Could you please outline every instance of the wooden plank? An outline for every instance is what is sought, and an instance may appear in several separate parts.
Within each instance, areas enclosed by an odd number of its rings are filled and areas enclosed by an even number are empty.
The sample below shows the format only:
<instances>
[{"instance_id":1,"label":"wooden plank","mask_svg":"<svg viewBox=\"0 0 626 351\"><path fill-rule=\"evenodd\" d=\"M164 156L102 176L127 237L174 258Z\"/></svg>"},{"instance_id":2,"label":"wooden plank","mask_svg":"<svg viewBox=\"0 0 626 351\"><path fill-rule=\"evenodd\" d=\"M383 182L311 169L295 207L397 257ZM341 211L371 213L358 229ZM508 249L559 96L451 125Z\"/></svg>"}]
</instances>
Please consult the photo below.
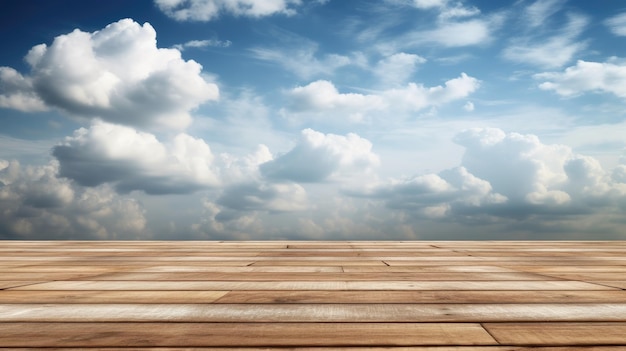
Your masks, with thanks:
<instances>
[{"instance_id":1,"label":"wooden plank","mask_svg":"<svg viewBox=\"0 0 626 351\"><path fill-rule=\"evenodd\" d=\"M384 260L385 264L391 266L439 266L443 265L450 266L466 265L475 266L484 266L486 265L506 268L520 266L537 266L541 267L560 266L596 266L619 265L626 265L626 261L606 260L600 260L596 261L592 260L587 260L583 261L577 260L560 260L560 261L540 259L528 259L524 260L514 259L500 259L502 260L482 261L453 260L442 262L438 261L418 260L394 260L392 259Z\"/></svg>"},{"instance_id":2,"label":"wooden plank","mask_svg":"<svg viewBox=\"0 0 626 351\"><path fill-rule=\"evenodd\" d=\"M139 266L123 267L91 266L66 266L62 265L58 266L52 265L30 265L28 266L24 266L8 269L4 268L0 270L0 272L13 273L68 273L97 274L128 270L129 269L135 269ZM3 278L5 273L1 273Z\"/></svg>"},{"instance_id":3,"label":"wooden plank","mask_svg":"<svg viewBox=\"0 0 626 351\"><path fill-rule=\"evenodd\" d=\"M64 280L83 279L87 280L89 278L98 276L103 273L82 273L78 272L74 273L67 273L45 272L19 272L15 273L11 272L5 272L0 274L3 280L12 281L43 281Z\"/></svg>"},{"instance_id":4,"label":"wooden plank","mask_svg":"<svg viewBox=\"0 0 626 351\"><path fill-rule=\"evenodd\" d=\"M626 322L626 304L293 304L289 305L277 304L0 304L0 322L83 322L87 320L94 322L217 322L225 323L244 322L284 323L297 322L376 322L381 323L420 322L533 322L549 320L555 322Z\"/></svg>"},{"instance_id":5,"label":"wooden plank","mask_svg":"<svg viewBox=\"0 0 626 351\"><path fill-rule=\"evenodd\" d=\"M515 269L496 266L482 265L412 265L402 265L400 266L347 266L343 267L343 271L347 273L403 273L410 272L414 273L431 272L460 272L483 273L510 272L518 272L522 269L517 270Z\"/></svg>"},{"instance_id":6,"label":"wooden plank","mask_svg":"<svg viewBox=\"0 0 626 351\"><path fill-rule=\"evenodd\" d=\"M278 280L283 281L392 281L493 281L521 281L562 280L557 277L553 277L531 273L517 272L476 273L468 272L422 272L414 273L406 272L390 274L386 273L347 273L325 272L236 272L236 274L219 272L139 272L127 273L120 272L93 276L89 279L80 279L84 280L153 281L272 281Z\"/></svg>"},{"instance_id":7,"label":"wooden plank","mask_svg":"<svg viewBox=\"0 0 626 351\"><path fill-rule=\"evenodd\" d=\"M212 281L139 281L55 281L15 288L10 290L101 290L177 290L181 291L196 290L347 290L346 282L336 282L332 281L328 282L303 281L285 282L281 281L263 282ZM607 290L612 288L605 287Z\"/></svg>"},{"instance_id":8,"label":"wooden plank","mask_svg":"<svg viewBox=\"0 0 626 351\"><path fill-rule=\"evenodd\" d=\"M340 273L344 271L342 267L336 266L279 266L275 267L271 266L197 266L175 265L168 266L157 266L144 268L132 269L133 272L159 273L166 272L209 272L232 273L255 272L278 273L298 272L305 273Z\"/></svg>"},{"instance_id":9,"label":"wooden plank","mask_svg":"<svg viewBox=\"0 0 626 351\"><path fill-rule=\"evenodd\" d=\"M370 291L366 290L355 291L246 291L230 291L215 302L221 303L355 303L490 303L508 304L513 303L626 303L626 291L621 290L607 291L582 290L556 291L545 290L533 291L473 291L469 290L451 291ZM32 293L29 291L14 291L18 293ZM2 301L2 293L0 293L0 301Z\"/></svg>"},{"instance_id":10,"label":"wooden plank","mask_svg":"<svg viewBox=\"0 0 626 351\"><path fill-rule=\"evenodd\" d=\"M336 351L623 351L623 346L582 346L552 347L534 347L512 346L484 346L413 346L405 347L401 346L389 347L374 347L370 346L348 347L291 347L287 348L281 347L246 347L240 351L327 351L331 350ZM189 348L171 347L145 348L135 347L131 349L123 348L91 347L83 348L80 350L97 351L183 351L190 351ZM234 348L222 347L194 347L193 350L202 351L232 351ZM2 348L3 351L20 351L33 350L42 351L38 348ZM76 348L56 348L55 346L54 350L59 351L77 351Z\"/></svg>"},{"instance_id":11,"label":"wooden plank","mask_svg":"<svg viewBox=\"0 0 626 351\"><path fill-rule=\"evenodd\" d=\"M35 304L58 303L76 304L79 303L96 303L101 304L110 303L114 304L153 303L211 303L224 296L229 291L92 291L88 290L80 291L73 290L63 291L34 291L2 290L0 293L0 303L24 303Z\"/></svg>"},{"instance_id":12,"label":"wooden plank","mask_svg":"<svg viewBox=\"0 0 626 351\"><path fill-rule=\"evenodd\" d=\"M0 303L206 303L214 301L218 303L443 303L590 303L626 303L626 291L535 291L531 293L514 291L326 291L236 291L229 292L221 291L97 291L89 290L51 291L5 290L0 292Z\"/></svg>"},{"instance_id":13,"label":"wooden plank","mask_svg":"<svg viewBox=\"0 0 626 351\"><path fill-rule=\"evenodd\" d=\"M626 323L484 323L483 325L496 340L502 344L517 345L626 345Z\"/></svg>"},{"instance_id":14,"label":"wooden plank","mask_svg":"<svg viewBox=\"0 0 626 351\"><path fill-rule=\"evenodd\" d=\"M522 291L541 290L618 290L618 288L584 282L570 281L424 281L302 281L54 281L13 288L10 290L518 290Z\"/></svg>"},{"instance_id":15,"label":"wooden plank","mask_svg":"<svg viewBox=\"0 0 626 351\"><path fill-rule=\"evenodd\" d=\"M380 260L339 260L317 261L311 261L303 259L296 260L292 259L293 260L273 261L275 260L256 261L250 265L255 266L387 266L387 264Z\"/></svg>"},{"instance_id":16,"label":"wooden plank","mask_svg":"<svg viewBox=\"0 0 626 351\"><path fill-rule=\"evenodd\" d=\"M42 283L42 281L0 281L0 289L4 289L15 288L23 286L26 286L34 284Z\"/></svg>"},{"instance_id":17,"label":"wooden plank","mask_svg":"<svg viewBox=\"0 0 626 351\"><path fill-rule=\"evenodd\" d=\"M473 323L284 323L277 324L259 323L83 323L77 326L75 323L0 323L0 333L4 347L115 347L198 347L217 346L238 347L271 346L392 346L431 345L496 345L495 341L479 324Z\"/></svg>"},{"instance_id":18,"label":"wooden plank","mask_svg":"<svg viewBox=\"0 0 626 351\"><path fill-rule=\"evenodd\" d=\"M589 282L592 283L605 286L614 287L622 289L626 289L626 282L625 280L615 281L607 281L595 280Z\"/></svg>"},{"instance_id":19,"label":"wooden plank","mask_svg":"<svg viewBox=\"0 0 626 351\"><path fill-rule=\"evenodd\" d=\"M575 272L577 273L542 273L544 274L553 277L571 280L590 281L588 280L603 281L626 281L626 272L593 272L581 273Z\"/></svg>"},{"instance_id":20,"label":"wooden plank","mask_svg":"<svg viewBox=\"0 0 626 351\"><path fill-rule=\"evenodd\" d=\"M586 273L605 272L609 273L614 272L621 272L626 273L626 265L621 266L619 265L609 265L587 266L566 266L561 265L557 266L513 266L507 267L510 269L520 271L539 273Z\"/></svg>"}]
</instances>

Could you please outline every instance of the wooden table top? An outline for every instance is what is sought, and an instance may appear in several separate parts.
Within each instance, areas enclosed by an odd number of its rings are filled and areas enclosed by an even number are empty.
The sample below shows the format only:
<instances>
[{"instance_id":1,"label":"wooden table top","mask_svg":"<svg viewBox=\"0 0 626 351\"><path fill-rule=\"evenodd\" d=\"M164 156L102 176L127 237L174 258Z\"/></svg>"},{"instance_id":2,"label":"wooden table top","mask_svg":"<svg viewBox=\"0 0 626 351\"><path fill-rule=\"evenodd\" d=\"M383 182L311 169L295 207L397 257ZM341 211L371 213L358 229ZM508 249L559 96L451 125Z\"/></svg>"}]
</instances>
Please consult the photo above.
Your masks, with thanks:
<instances>
[{"instance_id":1,"label":"wooden table top","mask_svg":"<svg viewBox=\"0 0 626 351\"><path fill-rule=\"evenodd\" d=\"M548 350L626 350L626 241L502 242L441 242L399 241L335 242L273 241L261 242L155 242L5 241L0 246L0 349L57 348L99 350L173 350L243 348L247 350L280 350L293 349L477 351Z\"/></svg>"}]
</instances>

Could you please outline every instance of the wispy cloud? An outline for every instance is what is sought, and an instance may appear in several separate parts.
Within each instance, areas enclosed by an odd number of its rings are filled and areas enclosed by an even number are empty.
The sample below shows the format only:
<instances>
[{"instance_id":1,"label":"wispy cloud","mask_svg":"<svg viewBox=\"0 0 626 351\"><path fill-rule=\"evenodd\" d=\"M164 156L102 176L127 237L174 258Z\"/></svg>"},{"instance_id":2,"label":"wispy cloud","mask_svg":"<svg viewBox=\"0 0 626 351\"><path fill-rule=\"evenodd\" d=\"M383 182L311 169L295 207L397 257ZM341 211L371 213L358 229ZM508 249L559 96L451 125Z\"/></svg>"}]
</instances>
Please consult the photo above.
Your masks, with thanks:
<instances>
[{"instance_id":1,"label":"wispy cloud","mask_svg":"<svg viewBox=\"0 0 626 351\"><path fill-rule=\"evenodd\" d=\"M220 47L225 48L231 46L232 42L228 40L223 41L216 39L207 39L205 40L192 40L182 44L177 44L172 47L181 51L182 51L188 48L197 48L216 47Z\"/></svg>"},{"instance_id":2,"label":"wispy cloud","mask_svg":"<svg viewBox=\"0 0 626 351\"><path fill-rule=\"evenodd\" d=\"M324 54L318 57L316 44L311 43L308 45L304 45L298 48L286 49L278 49L258 47L249 49L253 55L257 59L278 64L288 71L294 73L298 78L309 79L315 77L332 75L337 69L347 66L354 62L352 58L348 56L336 54Z\"/></svg>"},{"instance_id":3,"label":"wispy cloud","mask_svg":"<svg viewBox=\"0 0 626 351\"><path fill-rule=\"evenodd\" d=\"M168 16L179 21L210 21L216 19L222 14L228 14L236 16L255 17L262 17L280 14L289 16L296 14L296 7L302 4L302 0L154 0L158 8ZM321 0L317 3L323 3Z\"/></svg>"},{"instance_id":4,"label":"wispy cloud","mask_svg":"<svg viewBox=\"0 0 626 351\"><path fill-rule=\"evenodd\" d=\"M621 13L609 18L604 21L604 23L614 35L621 36L626 36L626 12Z\"/></svg>"},{"instance_id":5,"label":"wispy cloud","mask_svg":"<svg viewBox=\"0 0 626 351\"><path fill-rule=\"evenodd\" d=\"M589 18L584 15L573 13L567 13L565 25L558 29L556 34L550 36L550 18L563 9L564 1L554 0L538 0L524 9L524 16L525 35L512 38L509 45L503 50L502 55L507 60L524 64L546 68L556 68L561 67L570 61L588 46L588 42L579 38L589 24Z\"/></svg>"}]
</instances>

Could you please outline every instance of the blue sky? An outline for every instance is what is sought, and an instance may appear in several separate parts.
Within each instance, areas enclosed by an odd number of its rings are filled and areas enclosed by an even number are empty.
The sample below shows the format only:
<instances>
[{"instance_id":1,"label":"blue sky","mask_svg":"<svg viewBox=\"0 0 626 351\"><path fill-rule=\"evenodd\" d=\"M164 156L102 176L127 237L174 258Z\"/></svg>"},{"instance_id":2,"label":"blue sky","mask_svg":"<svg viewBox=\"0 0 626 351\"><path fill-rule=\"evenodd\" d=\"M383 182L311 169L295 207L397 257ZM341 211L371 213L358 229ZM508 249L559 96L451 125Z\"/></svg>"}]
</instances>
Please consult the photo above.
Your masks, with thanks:
<instances>
[{"instance_id":1,"label":"blue sky","mask_svg":"<svg viewBox=\"0 0 626 351\"><path fill-rule=\"evenodd\" d=\"M0 3L0 210L0 239L250 239L432 240L531 239L626 239L626 5L610 0L466 1L444 0L174 0L97 2L25 0Z\"/></svg>"}]
</instances>

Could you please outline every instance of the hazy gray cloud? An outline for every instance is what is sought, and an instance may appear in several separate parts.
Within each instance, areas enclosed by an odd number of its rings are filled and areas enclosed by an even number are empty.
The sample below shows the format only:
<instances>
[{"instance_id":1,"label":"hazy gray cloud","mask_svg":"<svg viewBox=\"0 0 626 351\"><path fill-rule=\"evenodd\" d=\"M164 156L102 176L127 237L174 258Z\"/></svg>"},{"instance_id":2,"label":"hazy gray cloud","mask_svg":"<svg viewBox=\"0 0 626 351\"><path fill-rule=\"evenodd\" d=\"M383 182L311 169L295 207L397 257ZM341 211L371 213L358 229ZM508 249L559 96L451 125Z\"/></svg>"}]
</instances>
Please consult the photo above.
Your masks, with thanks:
<instances>
[{"instance_id":1,"label":"hazy gray cloud","mask_svg":"<svg viewBox=\"0 0 626 351\"><path fill-rule=\"evenodd\" d=\"M84 188L62 178L57 178L58 163L35 167L22 167L17 161L9 162L0 159L0 239L45 240L59 239L66 240L105 239L109 240L146 238L144 210L136 200L118 196L110 187Z\"/></svg>"},{"instance_id":2,"label":"hazy gray cloud","mask_svg":"<svg viewBox=\"0 0 626 351\"><path fill-rule=\"evenodd\" d=\"M226 188L218 199L216 203L225 208L238 211L255 211L288 212L306 209L306 192L302 186L294 183L279 183L275 184L264 182L249 182L232 185Z\"/></svg>"}]
</instances>

